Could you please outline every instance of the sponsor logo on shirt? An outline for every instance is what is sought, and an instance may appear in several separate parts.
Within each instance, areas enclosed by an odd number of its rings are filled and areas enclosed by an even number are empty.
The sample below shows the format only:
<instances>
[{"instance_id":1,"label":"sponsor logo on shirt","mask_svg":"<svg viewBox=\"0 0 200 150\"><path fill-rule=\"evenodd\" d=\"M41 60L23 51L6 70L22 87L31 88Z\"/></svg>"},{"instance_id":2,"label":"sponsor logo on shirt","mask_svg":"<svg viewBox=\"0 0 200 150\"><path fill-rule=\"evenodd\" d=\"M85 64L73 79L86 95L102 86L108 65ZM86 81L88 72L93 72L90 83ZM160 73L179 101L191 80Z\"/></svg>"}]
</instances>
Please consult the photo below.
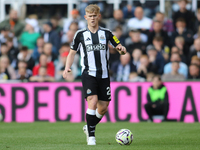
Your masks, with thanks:
<instances>
[{"instance_id":1,"label":"sponsor logo on shirt","mask_svg":"<svg viewBox=\"0 0 200 150\"><path fill-rule=\"evenodd\" d=\"M86 45L86 50L87 52L94 51L106 50L106 45L104 44L98 43L100 44L92 44Z\"/></svg>"}]
</instances>

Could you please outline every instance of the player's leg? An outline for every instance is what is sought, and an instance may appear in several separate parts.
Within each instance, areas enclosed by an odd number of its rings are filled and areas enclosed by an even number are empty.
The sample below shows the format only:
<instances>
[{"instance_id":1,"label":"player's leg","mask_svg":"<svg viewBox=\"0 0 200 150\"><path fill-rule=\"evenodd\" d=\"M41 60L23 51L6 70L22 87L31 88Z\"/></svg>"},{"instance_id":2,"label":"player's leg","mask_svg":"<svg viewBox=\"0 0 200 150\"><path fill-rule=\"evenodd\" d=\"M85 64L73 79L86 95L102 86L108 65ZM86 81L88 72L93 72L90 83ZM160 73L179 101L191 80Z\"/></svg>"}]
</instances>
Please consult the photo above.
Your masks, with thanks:
<instances>
[{"instance_id":1,"label":"player's leg","mask_svg":"<svg viewBox=\"0 0 200 150\"><path fill-rule=\"evenodd\" d=\"M97 95L92 95L87 97L88 108L86 114L87 125L88 129L89 137L95 137L95 129L96 125L95 121L96 115L96 111L98 100L98 99Z\"/></svg>"},{"instance_id":2,"label":"player's leg","mask_svg":"<svg viewBox=\"0 0 200 150\"><path fill-rule=\"evenodd\" d=\"M96 115L96 119L95 117L96 124L98 124L106 112L107 112L109 103L111 100L110 82L110 79L108 78L104 78L106 79L99 79L98 82L98 86L99 84L98 88L97 93L98 91L98 96L99 100L97 104Z\"/></svg>"},{"instance_id":3,"label":"player's leg","mask_svg":"<svg viewBox=\"0 0 200 150\"><path fill-rule=\"evenodd\" d=\"M95 140L95 123L94 119L96 115L96 109L98 100L97 95L97 86L98 88L97 82L95 78L95 77L90 76L85 72L83 72L82 75L82 79L83 91L84 95L87 100L88 106L88 108L86 112L86 117L87 125L83 127L83 130L87 137L88 146L89 145L96 145ZM89 139L92 139L89 137L93 137L92 144Z\"/></svg>"},{"instance_id":4,"label":"player's leg","mask_svg":"<svg viewBox=\"0 0 200 150\"><path fill-rule=\"evenodd\" d=\"M111 101L105 101L99 100L97 104L96 114L95 121L96 125L100 122L105 113L107 112L109 103Z\"/></svg>"}]
</instances>

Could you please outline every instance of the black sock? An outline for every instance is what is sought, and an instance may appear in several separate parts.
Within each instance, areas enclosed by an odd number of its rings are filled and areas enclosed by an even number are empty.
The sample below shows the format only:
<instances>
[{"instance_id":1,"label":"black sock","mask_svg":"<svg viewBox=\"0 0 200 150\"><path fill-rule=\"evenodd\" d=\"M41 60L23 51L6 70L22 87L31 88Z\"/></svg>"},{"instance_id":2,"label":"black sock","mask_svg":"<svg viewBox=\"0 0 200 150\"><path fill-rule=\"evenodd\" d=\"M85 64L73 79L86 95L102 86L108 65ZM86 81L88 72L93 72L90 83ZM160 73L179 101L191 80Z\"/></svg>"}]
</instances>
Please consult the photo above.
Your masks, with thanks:
<instances>
[{"instance_id":1,"label":"black sock","mask_svg":"<svg viewBox=\"0 0 200 150\"><path fill-rule=\"evenodd\" d=\"M103 116L104 115L102 115L98 113L98 109L96 109L95 121L96 125L100 122Z\"/></svg>"},{"instance_id":2,"label":"black sock","mask_svg":"<svg viewBox=\"0 0 200 150\"><path fill-rule=\"evenodd\" d=\"M86 112L86 117L88 129L89 137L91 136L95 136L95 132L96 122L96 118L95 120L96 116L97 115L91 115L87 113Z\"/></svg>"},{"instance_id":3,"label":"black sock","mask_svg":"<svg viewBox=\"0 0 200 150\"><path fill-rule=\"evenodd\" d=\"M95 125L97 125L101 120L102 119L98 118L95 114Z\"/></svg>"}]
</instances>

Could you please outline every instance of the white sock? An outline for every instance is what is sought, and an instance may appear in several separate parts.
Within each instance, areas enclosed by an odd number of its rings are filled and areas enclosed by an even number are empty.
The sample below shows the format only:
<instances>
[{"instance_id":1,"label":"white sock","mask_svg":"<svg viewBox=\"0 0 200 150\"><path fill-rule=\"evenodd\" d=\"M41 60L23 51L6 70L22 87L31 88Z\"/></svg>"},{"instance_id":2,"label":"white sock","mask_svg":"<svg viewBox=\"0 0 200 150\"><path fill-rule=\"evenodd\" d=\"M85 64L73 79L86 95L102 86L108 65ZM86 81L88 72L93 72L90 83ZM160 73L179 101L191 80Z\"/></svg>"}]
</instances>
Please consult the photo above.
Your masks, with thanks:
<instances>
[{"instance_id":1,"label":"white sock","mask_svg":"<svg viewBox=\"0 0 200 150\"><path fill-rule=\"evenodd\" d=\"M98 109L96 109L96 117L100 119L104 116L98 113Z\"/></svg>"},{"instance_id":2,"label":"white sock","mask_svg":"<svg viewBox=\"0 0 200 150\"><path fill-rule=\"evenodd\" d=\"M96 111L88 108L86 112L87 114L91 115L95 115Z\"/></svg>"}]
</instances>

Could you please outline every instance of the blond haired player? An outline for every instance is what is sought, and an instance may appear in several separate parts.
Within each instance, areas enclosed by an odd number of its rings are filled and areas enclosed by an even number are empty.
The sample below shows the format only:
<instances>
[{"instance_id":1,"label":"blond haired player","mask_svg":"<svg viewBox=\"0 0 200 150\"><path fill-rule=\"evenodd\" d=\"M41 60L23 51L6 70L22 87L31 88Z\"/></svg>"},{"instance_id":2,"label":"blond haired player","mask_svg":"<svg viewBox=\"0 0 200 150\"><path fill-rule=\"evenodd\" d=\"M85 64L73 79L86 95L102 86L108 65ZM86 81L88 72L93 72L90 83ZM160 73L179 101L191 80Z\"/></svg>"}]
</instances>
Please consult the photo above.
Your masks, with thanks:
<instances>
[{"instance_id":1,"label":"blond haired player","mask_svg":"<svg viewBox=\"0 0 200 150\"><path fill-rule=\"evenodd\" d=\"M122 55L126 53L126 48L120 44L120 41L112 33L109 29L106 29L99 26L98 23L100 16L100 9L97 5L91 4L85 8L86 13L85 18L88 24L87 28L83 29L77 31L74 37L69 54L67 58L65 69L63 73L63 77L67 79L68 73L72 71L70 68L73 62L75 54L79 49L81 57L82 75L82 79L83 91L88 104L88 108L86 112L86 117L87 125L84 126L83 129L87 137L87 145L96 145L95 134L95 126L99 123L103 116L107 111L109 103L111 99L110 83L108 67L109 52L108 45L109 43L113 45Z\"/></svg>"}]
</instances>

